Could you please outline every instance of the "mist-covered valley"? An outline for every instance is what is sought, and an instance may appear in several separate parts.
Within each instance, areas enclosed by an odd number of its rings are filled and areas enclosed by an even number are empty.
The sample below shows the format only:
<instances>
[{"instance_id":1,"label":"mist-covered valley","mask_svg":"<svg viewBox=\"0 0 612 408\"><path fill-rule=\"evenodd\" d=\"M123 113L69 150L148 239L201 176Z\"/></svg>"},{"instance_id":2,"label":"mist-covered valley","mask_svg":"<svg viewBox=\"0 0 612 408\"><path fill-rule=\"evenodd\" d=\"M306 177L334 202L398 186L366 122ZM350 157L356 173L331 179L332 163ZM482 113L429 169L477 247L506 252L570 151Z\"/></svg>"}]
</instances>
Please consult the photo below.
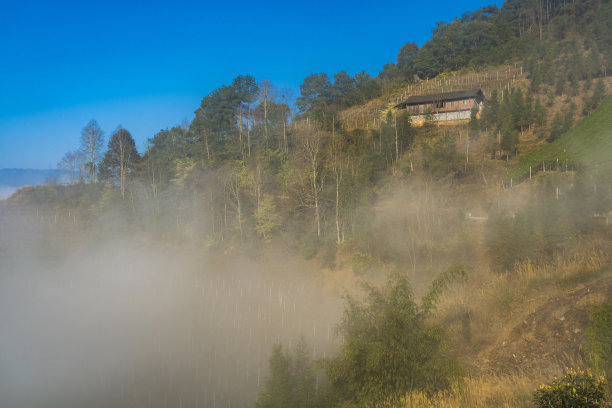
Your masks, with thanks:
<instances>
[{"instance_id":1,"label":"mist-covered valley","mask_svg":"<svg viewBox=\"0 0 612 408\"><path fill-rule=\"evenodd\" d=\"M305 276L302 264L290 262L279 253L270 254L257 261L223 259L197 255L180 246L164 247L122 239L76 250L64 247L49 256L34 253L35 247L23 247L18 232L11 234L3 227L3 238L11 237L9 243L3 242L0 270L0 366L0 405L8 407L251 407L268 372L268 358L274 344L281 344L293 351L302 337L308 349L308 358L320 359L334 351L336 346L333 330L342 310L337 293L328 293Z\"/></svg>"}]
</instances>

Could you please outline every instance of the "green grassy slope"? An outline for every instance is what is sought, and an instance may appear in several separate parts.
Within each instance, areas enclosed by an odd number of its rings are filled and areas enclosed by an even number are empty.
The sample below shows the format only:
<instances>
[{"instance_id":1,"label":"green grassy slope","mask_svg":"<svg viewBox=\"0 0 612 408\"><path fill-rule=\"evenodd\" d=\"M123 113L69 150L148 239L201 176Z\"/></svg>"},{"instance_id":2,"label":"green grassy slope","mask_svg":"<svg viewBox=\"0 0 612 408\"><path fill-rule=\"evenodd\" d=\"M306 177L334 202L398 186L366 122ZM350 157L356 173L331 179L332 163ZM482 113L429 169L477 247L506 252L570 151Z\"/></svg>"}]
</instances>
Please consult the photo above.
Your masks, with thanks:
<instances>
[{"instance_id":1,"label":"green grassy slope","mask_svg":"<svg viewBox=\"0 0 612 408\"><path fill-rule=\"evenodd\" d=\"M521 158L519 164L507 176L507 180L513 179L515 183L529 177L529 170L531 166L533 174L542 170L545 164L546 170L564 169L566 164L572 168L579 166L596 166L601 169L612 169L612 96L608 96L591 115L585 118L568 132L552 143L535 152L526 155Z\"/></svg>"}]
</instances>

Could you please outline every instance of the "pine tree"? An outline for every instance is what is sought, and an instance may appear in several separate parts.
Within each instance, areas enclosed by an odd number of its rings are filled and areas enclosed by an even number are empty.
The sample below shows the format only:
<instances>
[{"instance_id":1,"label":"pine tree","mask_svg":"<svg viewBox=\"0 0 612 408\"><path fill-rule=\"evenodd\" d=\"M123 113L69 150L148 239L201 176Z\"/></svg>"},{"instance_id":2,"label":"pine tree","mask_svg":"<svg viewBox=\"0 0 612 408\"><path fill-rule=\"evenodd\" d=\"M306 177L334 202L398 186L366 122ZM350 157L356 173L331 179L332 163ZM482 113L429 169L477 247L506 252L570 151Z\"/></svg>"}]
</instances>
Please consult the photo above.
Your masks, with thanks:
<instances>
[{"instance_id":1,"label":"pine tree","mask_svg":"<svg viewBox=\"0 0 612 408\"><path fill-rule=\"evenodd\" d=\"M587 61L588 67L587 72L589 77L592 78L599 77L601 73L601 67L602 63L600 54L597 45L594 43L590 51L588 58L588 63Z\"/></svg>"},{"instance_id":2,"label":"pine tree","mask_svg":"<svg viewBox=\"0 0 612 408\"><path fill-rule=\"evenodd\" d=\"M294 399L293 408L313 408L316 404L317 395L316 390L316 379L310 358L310 354L306 343L302 335L296 346L294 353L293 363L291 367L291 372L293 380L293 395Z\"/></svg>"},{"instance_id":3,"label":"pine tree","mask_svg":"<svg viewBox=\"0 0 612 408\"><path fill-rule=\"evenodd\" d=\"M281 345L275 345L269 360L269 372L268 376L259 392L255 406L258 408L287 408L293 406L292 390L293 386L290 371L290 358L284 354Z\"/></svg>"},{"instance_id":4,"label":"pine tree","mask_svg":"<svg viewBox=\"0 0 612 408\"><path fill-rule=\"evenodd\" d=\"M563 121L561 117L560 113L557 112L553 118L550 127L550 135L548 139L551 142L559 138L562 133Z\"/></svg>"},{"instance_id":5,"label":"pine tree","mask_svg":"<svg viewBox=\"0 0 612 408\"><path fill-rule=\"evenodd\" d=\"M537 99L535 103L534 109L533 112L534 122L539 128L543 128L546 124L546 118L547 114L546 110L542 104L541 103L539 99Z\"/></svg>"},{"instance_id":6,"label":"pine tree","mask_svg":"<svg viewBox=\"0 0 612 408\"><path fill-rule=\"evenodd\" d=\"M499 106L499 96L497 90L493 90L490 98L486 99L484 105L482 116L482 124L485 129L492 129L497 127L498 122Z\"/></svg>"}]
</instances>

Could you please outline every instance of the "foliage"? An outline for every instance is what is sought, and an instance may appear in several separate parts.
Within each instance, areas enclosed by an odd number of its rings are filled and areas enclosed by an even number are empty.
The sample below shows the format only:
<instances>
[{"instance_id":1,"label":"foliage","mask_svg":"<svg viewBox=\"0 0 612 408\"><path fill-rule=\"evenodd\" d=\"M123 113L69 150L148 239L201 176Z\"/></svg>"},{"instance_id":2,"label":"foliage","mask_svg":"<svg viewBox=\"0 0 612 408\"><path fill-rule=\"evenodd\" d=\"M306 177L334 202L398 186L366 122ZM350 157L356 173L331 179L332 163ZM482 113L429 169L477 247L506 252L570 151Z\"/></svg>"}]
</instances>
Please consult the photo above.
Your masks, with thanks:
<instances>
[{"instance_id":1,"label":"foliage","mask_svg":"<svg viewBox=\"0 0 612 408\"><path fill-rule=\"evenodd\" d=\"M454 175L460 171L463 158L457 151L456 146L456 137L452 134L447 132L438 140L434 143L432 148L429 143L423 142L421 145L423 160L423 166L425 170L431 173L434 177L439 178L450 175Z\"/></svg>"},{"instance_id":2,"label":"foliage","mask_svg":"<svg viewBox=\"0 0 612 408\"><path fill-rule=\"evenodd\" d=\"M269 373L259 394L255 406L258 408L284 408L292 405L292 390L293 386L290 371L290 358L284 354L281 345L275 345L269 359Z\"/></svg>"},{"instance_id":3,"label":"foliage","mask_svg":"<svg viewBox=\"0 0 612 408\"><path fill-rule=\"evenodd\" d=\"M442 73L489 64L497 64L519 58L532 57L540 58L551 45L564 40L568 32L580 33L592 43L591 50L585 61L575 45L568 54L568 70L557 77L557 92L565 93L568 80L574 87L576 80L601 75L602 69L600 52L604 54L609 62L612 51L612 30L607 22L612 15L612 5L606 0L585 0L577 3L554 0L546 3L545 12L541 2L525 0L509 0L499 9L493 5L484 7L473 12L468 12L450 22L438 22L432 31L433 35L421 48L411 42L405 44L398 53L396 64L386 64L378 77L385 82L412 81L415 77L432 78ZM533 62L529 63L534 89L538 89L540 83L554 80L552 73L552 59L547 59L545 67Z\"/></svg>"},{"instance_id":4,"label":"foliage","mask_svg":"<svg viewBox=\"0 0 612 408\"><path fill-rule=\"evenodd\" d=\"M525 207L513 214L502 212L493 217L489 223L487 241L487 253L491 266L499 271L507 271L512 269L516 263L524 261L528 259L532 261L550 259L563 244L579 230L576 223L579 218L577 212L572 211L571 205L572 201L562 202L556 199L556 192L550 183L545 182L539 188L538 195Z\"/></svg>"},{"instance_id":5,"label":"foliage","mask_svg":"<svg viewBox=\"0 0 612 408\"><path fill-rule=\"evenodd\" d=\"M316 380L313 365L309 357L306 342L302 336L297 344L292 357L289 351L284 352L281 345L274 345L269 361L269 373L260 390L255 404L256 408L284 408L288 407L305 408L313 408L318 405L321 398L316 389Z\"/></svg>"},{"instance_id":6,"label":"foliage","mask_svg":"<svg viewBox=\"0 0 612 408\"><path fill-rule=\"evenodd\" d=\"M100 171L99 176L101 181L109 181L119 184L123 195L125 186L126 179L134 170L141 158L135 146L135 142L131 135L126 129L119 127L113 134L109 141L108 148L100 165Z\"/></svg>"},{"instance_id":7,"label":"foliage","mask_svg":"<svg viewBox=\"0 0 612 408\"><path fill-rule=\"evenodd\" d=\"M261 200L259 206L256 210L254 216L256 222L255 229L258 233L262 235L265 240L269 240L270 233L276 229L281 225L281 217L275 204L272 196L266 194Z\"/></svg>"},{"instance_id":8,"label":"foliage","mask_svg":"<svg viewBox=\"0 0 612 408\"><path fill-rule=\"evenodd\" d=\"M531 168L533 173L543 170L543 161L547 169L555 168L558 161L565 168L574 169L581 166L598 165L602 172L610 168L609 153L612 149L612 140L609 136L609 130L612 126L612 97L607 97L592 114L583 120L552 143L535 152L522 156L518 166L506 176L508 182L512 177L516 183L528 177Z\"/></svg>"},{"instance_id":9,"label":"foliage","mask_svg":"<svg viewBox=\"0 0 612 408\"><path fill-rule=\"evenodd\" d=\"M611 405L605 401L605 390L606 382L604 377L595 377L589 372L577 371L570 369L563 378L559 379L555 378L551 384L543 384L535 391L533 401L537 408L592 408L607 407Z\"/></svg>"},{"instance_id":10,"label":"foliage","mask_svg":"<svg viewBox=\"0 0 612 408\"><path fill-rule=\"evenodd\" d=\"M352 255L351 264L353 272L358 275L363 275L370 271L375 265L375 260L369 255L362 252L358 252Z\"/></svg>"},{"instance_id":11,"label":"foliage","mask_svg":"<svg viewBox=\"0 0 612 408\"><path fill-rule=\"evenodd\" d=\"M587 356L591 365L597 370L608 374L612 373L612 303L608 303L601 306L594 306L590 318L590 322L587 334L588 340L586 350Z\"/></svg>"},{"instance_id":12,"label":"foliage","mask_svg":"<svg viewBox=\"0 0 612 408\"><path fill-rule=\"evenodd\" d=\"M415 390L432 392L449 387L460 375L461 369L448 353L448 343L443 328L431 322L428 318L443 288L456 276L466 276L462 268L453 268L435 282L429 294L425 296L421 305L417 304L407 277L399 272L390 275L385 286L380 289L364 283L366 294L364 300L360 302L348 296L343 317L338 329L343 341L339 354L328 362L327 371L336 398L345 403L360 405L371 405L390 399L398 400L408 392Z\"/></svg>"}]
</instances>

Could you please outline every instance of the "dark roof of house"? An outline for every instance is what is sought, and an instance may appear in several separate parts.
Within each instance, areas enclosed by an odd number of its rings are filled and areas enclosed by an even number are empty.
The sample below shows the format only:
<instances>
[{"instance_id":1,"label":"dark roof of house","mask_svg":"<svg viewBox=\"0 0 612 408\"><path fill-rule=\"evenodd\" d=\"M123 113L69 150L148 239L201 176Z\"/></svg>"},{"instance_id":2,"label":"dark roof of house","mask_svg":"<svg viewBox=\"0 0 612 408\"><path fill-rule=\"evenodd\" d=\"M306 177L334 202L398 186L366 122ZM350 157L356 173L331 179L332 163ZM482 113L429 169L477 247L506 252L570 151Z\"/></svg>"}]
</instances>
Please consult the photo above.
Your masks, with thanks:
<instances>
[{"instance_id":1,"label":"dark roof of house","mask_svg":"<svg viewBox=\"0 0 612 408\"><path fill-rule=\"evenodd\" d=\"M470 90L466 90L443 93L427 95L417 95L408 97L408 98L394 107L401 108L411 105L417 105L437 102L442 101L450 101L468 99L474 98L478 100L484 99L484 95L480 89L474 89Z\"/></svg>"}]
</instances>

